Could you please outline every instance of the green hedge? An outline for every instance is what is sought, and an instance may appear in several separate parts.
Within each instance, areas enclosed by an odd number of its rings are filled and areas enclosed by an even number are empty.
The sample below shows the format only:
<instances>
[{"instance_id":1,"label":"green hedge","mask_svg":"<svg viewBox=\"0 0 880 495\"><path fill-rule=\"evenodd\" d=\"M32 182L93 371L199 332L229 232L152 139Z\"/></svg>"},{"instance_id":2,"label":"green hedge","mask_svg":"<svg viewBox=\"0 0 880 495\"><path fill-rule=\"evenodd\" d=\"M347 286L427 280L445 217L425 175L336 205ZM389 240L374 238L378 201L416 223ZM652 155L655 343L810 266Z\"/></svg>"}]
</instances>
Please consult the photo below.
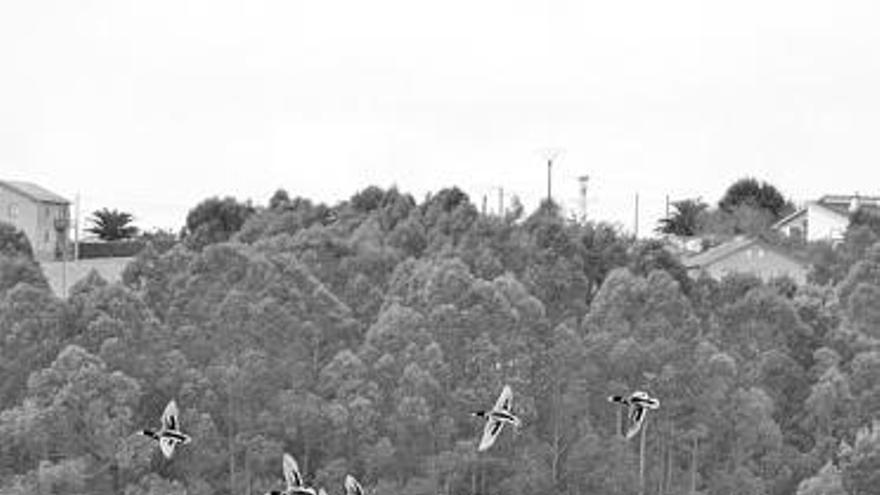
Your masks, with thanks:
<instances>
[{"instance_id":1,"label":"green hedge","mask_svg":"<svg viewBox=\"0 0 880 495\"><path fill-rule=\"evenodd\" d=\"M79 259L115 257L130 257L134 256L142 250L146 245L145 241L139 240L128 240L126 241L96 242L80 242L79 247Z\"/></svg>"}]
</instances>

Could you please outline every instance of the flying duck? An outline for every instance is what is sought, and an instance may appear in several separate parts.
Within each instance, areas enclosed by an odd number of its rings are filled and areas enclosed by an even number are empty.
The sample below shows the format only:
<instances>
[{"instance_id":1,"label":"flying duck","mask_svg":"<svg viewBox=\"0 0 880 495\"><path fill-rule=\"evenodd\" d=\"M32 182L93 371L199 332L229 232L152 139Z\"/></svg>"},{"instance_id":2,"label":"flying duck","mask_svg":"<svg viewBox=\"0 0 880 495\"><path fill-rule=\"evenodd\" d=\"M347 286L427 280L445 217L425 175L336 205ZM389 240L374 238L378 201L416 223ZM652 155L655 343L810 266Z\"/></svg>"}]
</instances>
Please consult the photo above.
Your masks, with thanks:
<instances>
[{"instance_id":1,"label":"flying duck","mask_svg":"<svg viewBox=\"0 0 880 495\"><path fill-rule=\"evenodd\" d=\"M651 398L645 391L635 391L628 397L616 395L608 398L610 402L618 403L628 408L628 420L629 424L624 435L626 439L631 439L640 431L648 409L655 410L659 408L660 404L659 399Z\"/></svg>"},{"instance_id":2,"label":"flying duck","mask_svg":"<svg viewBox=\"0 0 880 495\"><path fill-rule=\"evenodd\" d=\"M345 479L345 485L346 495L364 495L365 492L359 482L351 475L347 475Z\"/></svg>"},{"instance_id":3,"label":"flying duck","mask_svg":"<svg viewBox=\"0 0 880 495\"><path fill-rule=\"evenodd\" d=\"M273 490L267 493L267 495L317 495L314 488L304 486L301 474L297 462L290 454L284 453L282 458L283 462L283 474L285 479L286 487L283 491Z\"/></svg>"},{"instance_id":4,"label":"flying duck","mask_svg":"<svg viewBox=\"0 0 880 495\"><path fill-rule=\"evenodd\" d=\"M477 417L486 418L486 421L482 437L478 447L478 451L484 451L491 447L500 433L505 423L510 423L516 427L520 426L521 422L519 418L513 414L511 405L512 399L512 391L509 385L505 385L493 408L488 411L483 410L470 413Z\"/></svg>"},{"instance_id":5,"label":"flying duck","mask_svg":"<svg viewBox=\"0 0 880 495\"><path fill-rule=\"evenodd\" d=\"M166 458L171 459L177 444L186 444L191 441L191 437L179 431L178 410L175 400L172 399L167 405L161 418L161 427L156 431L145 429L140 433L158 442L161 451Z\"/></svg>"}]
</instances>

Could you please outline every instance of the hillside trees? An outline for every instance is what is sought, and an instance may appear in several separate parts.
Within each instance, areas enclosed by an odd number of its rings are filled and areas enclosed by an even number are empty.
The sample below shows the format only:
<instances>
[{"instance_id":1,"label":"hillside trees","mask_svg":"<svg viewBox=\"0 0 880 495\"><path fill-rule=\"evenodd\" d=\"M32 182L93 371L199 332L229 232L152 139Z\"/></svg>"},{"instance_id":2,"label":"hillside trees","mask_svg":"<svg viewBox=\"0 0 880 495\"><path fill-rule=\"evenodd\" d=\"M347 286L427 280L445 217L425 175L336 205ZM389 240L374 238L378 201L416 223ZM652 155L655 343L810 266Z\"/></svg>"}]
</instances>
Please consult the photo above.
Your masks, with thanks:
<instances>
[{"instance_id":1,"label":"hillside trees","mask_svg":"<svg viewBox=\"0 0 880 495\"><path fill-rule=\"evenodd\" d=\"M76 285L65 301L51 296L35 263L20 255L0 276L0 493L128 493L255 494L281 487L281 452L295 455L306 480L339 492L344 474L356 475L369 490L416 494L637 493L643 481L645 495L714 494L871 493L880 371L875 319L876 258L870 245L860 245L827 286L790 286L744 276L691 280L662 244L633 240L608 224L568 222L551 204L522 217L480 215L463 192L450 187L419 202L394 188L369 187L331 207L277 192L267 208L255 208L238 230L165 250L146 248L126 269L121 283L108 283L94 273ZM522 428L506 428L490 451L474 449L484 423L467 413L492 405L504 383L511 385ZM154 424L171 397L181 406L181 425L194 439L167 462L137 430ZM618 427L625 412L606 396L642 389L661 399L661 409L647 413L643 440L623 441Z\"/></svg>"},{"instance_id":2,"label":"hillside trees","mask_svg":"<svg viewBox=\"0 0 880 495\"><path fill-rule=\"evenodd\" d=\"M756 178L746 177L738 180L727 189L718 204L719 208L730 213L740 206L750 206L770 213L774 219L778 219L794 209L776 187L766 182L759 182Z\"/></svg>"},{"instance_id":3,"label":"hillside trees","mask_svg":"<svg viewBox=\"0 0 880 495\"><path fill-rule=\"evenodd\" d=\"M209 244L225 241L241 229L247 219L255 212L255 208L249 203L241 203L231 197L220 198L212 197L201 202L188 212L186 219L186 234L185 241L191 248L200 249Z\"/></svg>"}]
</instances>

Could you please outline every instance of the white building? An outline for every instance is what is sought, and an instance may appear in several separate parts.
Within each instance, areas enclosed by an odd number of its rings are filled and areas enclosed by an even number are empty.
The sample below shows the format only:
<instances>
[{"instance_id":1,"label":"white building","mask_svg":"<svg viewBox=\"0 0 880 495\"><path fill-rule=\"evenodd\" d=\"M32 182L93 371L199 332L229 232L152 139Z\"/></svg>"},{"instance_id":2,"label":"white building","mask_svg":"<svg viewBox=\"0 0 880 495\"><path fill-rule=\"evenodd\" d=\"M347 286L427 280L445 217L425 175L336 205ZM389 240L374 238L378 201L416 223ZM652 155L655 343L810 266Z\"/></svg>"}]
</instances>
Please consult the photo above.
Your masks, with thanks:
<instances>
[{"instance_id":1,"label":"white building","mask_svg":"<svg viewBox=\"0 0 880 495\"><path fill-rule=\"evenodd\" d=\"M62 252L69 228L69 201L62 197L36 184L20 181L0 180L0 221L10 223L23 231L31 244L35 257L40 260L54 260Z\"/></svg>"},{"instance_id":2,"label":"white building","mask_svg":"<svg viewBox=\"0 0 880 495\"><path fill-rule=\"evenodd\" d=\"M826 195L816 201L807 201L803 207L775 223L773 228L787 235L802 238L808 241L827 241L836 242L842 240L849 223L849 219L852 212L859 208L865 208L880 213L880 197L867 197L855 195Z\"/></svg>"}]
</instances>

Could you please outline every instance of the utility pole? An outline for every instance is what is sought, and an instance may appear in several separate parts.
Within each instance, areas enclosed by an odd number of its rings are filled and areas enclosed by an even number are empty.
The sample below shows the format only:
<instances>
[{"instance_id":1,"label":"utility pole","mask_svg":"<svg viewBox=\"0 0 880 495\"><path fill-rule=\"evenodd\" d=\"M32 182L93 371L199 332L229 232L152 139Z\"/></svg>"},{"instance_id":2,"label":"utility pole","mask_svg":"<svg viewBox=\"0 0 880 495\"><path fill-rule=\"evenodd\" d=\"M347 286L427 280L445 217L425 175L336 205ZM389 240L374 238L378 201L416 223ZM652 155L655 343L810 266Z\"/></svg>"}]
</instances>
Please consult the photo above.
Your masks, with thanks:
<instances>
[{"instance_id":1,"label":"utility pole","mask_svg":"<svg viewBox=\"0 0 880 495\"><path fill-rule=\"evenodd\" d=\"M66 298L67 294L67 250L68 248L67 233L65 228L63 243L62 254L62 298Z\"/></svg>"},{"instance_id":2,"label":"utility pole","mask_svg":"<svg viewBox=\"0 0 880 495\"><path fill-rule=\"evenodd\" d=\"M634 234L636 239L638 238L639 226L639 195L637 192L635 195L635 203L634 208L635 206L634 221Z\"/></svg>"},{"instance_id":3,"label":"utility pole","mask_svg":"<svg viewBox=\"0 0 880 495\"><path fill-rule=\"evenodd\" d=\"M74 231L74 262L78 263L79 255L79 227L80 205L80 195L77 191L76 198L75 212Z\"/></svg>"},{"instance_id":4,"label":"utility pole","mask_svg":"<svg viewBox=\"0 0 880 495\"><path fill-rule=\"evenodd\" d=\"M646 420L643 424L641 429L639 465L639 495L644 495L645 493L645 439L648 422Z\"/></svg>"},{"instance_id":5,"label":"utility pole","mask_svg":"<svg viewBox=\"0 0 880 495\"><path fill-rule=\"evenodd\" d=\"M67 267L69 243L69 228L70 224L69 219L69 212L65 217L61 218L61 229L57 228L58 224L58 219L55 220L56 224L56 234L61 235L62 237L61 259L62 263L62 298L67 298Z\"/></svg>"},{"instance_id":6,"label":"utility pole","mask_svg":"<svg viewBox=\"0 0 880 495\"><path fill-rule=\"evenodd\" d=\"M547 199L548 203L552 201L552 190L551 186L552 180L552 165L555 158L559 155L560 151L558 149L554 149L550 148L552 149L548 149L544 152L547 162Z\"/></svg>"},{"instance_id":7,"label":"utility pole","mask_svg":"<svg viewBox=\"0 0 880 495\"><path fill-rule=\"evenodd\" d=\"M487 196L485 193L482 198L482 215L485 216L487 211Z\"/></svg>"},{"instance_id":8,"label":"utility pole","mask_svg":"<svg viewBox=\"0 0 880 495\"><path fill-rule=\"evenodd\" d=\"M498 191L498 203L499 201L498 212L499 216L504 216L504 188L499 186Z\"/></svg>"},{"instance_id":9,"label":"utility pole","mask_svg":"<svg viewBox=\"0 0 880 495\"><path fill-rule=\"evenodd\" d=\"M669 219L669 211L670 203L669 196L668 193L665 197L665 218Z\"/></svg>"},{"instance_id":10,"label":"utility pole","mask_svg":"<svg viewBox=\"0 0 880 495\"><path fill-rule=\"evenodd\" d=\"M581 219L582 222L586 222L587 216L587 186L589 178L589 175L583 175L577 178L580 185Z\"/></svg>"}]
</instances>

